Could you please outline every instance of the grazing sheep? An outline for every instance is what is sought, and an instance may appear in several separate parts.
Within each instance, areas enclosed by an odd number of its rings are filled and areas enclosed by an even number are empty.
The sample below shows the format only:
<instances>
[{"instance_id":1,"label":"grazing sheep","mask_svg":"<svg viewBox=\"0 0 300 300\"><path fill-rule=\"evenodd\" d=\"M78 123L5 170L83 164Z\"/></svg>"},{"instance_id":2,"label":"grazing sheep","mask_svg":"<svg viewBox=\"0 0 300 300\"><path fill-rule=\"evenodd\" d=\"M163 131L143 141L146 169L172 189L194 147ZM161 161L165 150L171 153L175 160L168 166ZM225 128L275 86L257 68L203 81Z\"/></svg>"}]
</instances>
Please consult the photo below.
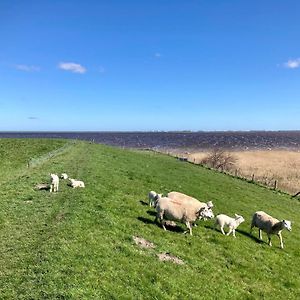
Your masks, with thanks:
<instances>
[{"instance_id":1,"label":"grazing sheep","mask_svg":"<svg viewBox=\"0 0 300 300\"><path fill-rule=\"evenodd\" d=\"M50 192L58 192L59 183L59 179L58 175L54 174L50 174L50 181L51 179L50 188Z\"/></svg>"},{"instance_id":2,"label":"grazing sheep","mask_svg":"<svg viewBox=\"0 0 300 300\"><path fill-rule=\"evenodd\" d=\"M262 230L266 232L268 236L269 247L270 246L272 246L271 239L271 234L275 234L279 237L280 241L280 247L283 248L283 242L281 232L285 227L288 231L291 231L291 221L284 220L280 221L278 219L274 218L271 216L262 211L258 211L254 213L252 220L250 232L251 234L253 227L258 227L259 231L259 239L262 240L262 236L261 232Z\"/></svg>"},{"instance_id":3,"label":"grazing sheep","mask_svg":"<svg viewBox=\"0 0 300 300\"><path fill-rule=\"evenodd\" d=\"M68 175L66 173L62 173L60 177L60 178L65 180L68 179Z\"/></svg>"},{"instance_id":4,"label":"grazing sheep","mask_svg":"<svg viewBox=\"0 0 300 300\"><path fill-rule=\"evenodd\" d=\"M197 219L206 218L213 218L213 214L211 210L207 207L203 207L198 203L194 202L194 203L181 202L167 197L159 197L157 201L156 206L157 215L155 221L159 219L161 223L164 230L166 230L164 220L176 221L184 223L189 230L191 236L192 234L191 223L195 222Z\"/></svg>"},{"instance_id":5,"label":"grazing sheep","mask_svg":"<svg viewBox=\"0 0 300 300\"><path fill-rule=\"evenodd\" d=\"M152 191L150 191L148 195L149 201L149 205L150 207L154 206L155 208L155 204L158 198L163 196L161 195L163 194L157 194L156 192Z\"/></svg>"},{"instance_id":6,"label":"grazing sheep","mask_svg":"<svg viewBox=\"0 0 300 300\"><path fill-rule=\"evenodd\" d=\"M212 213L213 215L212 209L214 205L213 205L212 201L206 202L208 203L201 202L195 198L192 197L179 192L176 192L174 191L167 194L167 197L183 203L186 203L198 205L198 209L202 208L203 207L208 208ZM199 218L205 220L208 218L204 217ZM196 226L196 224L193 225Z\"/></svg>"},{"instance_id":7,"label":"grazing sheep","mask_svg":"<svg viewBox=\"0 0 300 300\"><path fill-rule=\"evenodd\" d=\"M223 227L224 229L224 226L228 226L229 228L229 230L227 234L225 235L229 236L232 233L235 238L235 230L241 223L245 221L243 217L239 215L235 214L235 218L232 218L224 214L220 214L216 216L216 221L215 226L219 225L222 233L224 236L225 234Z\"/></svg>"},{"instance_id":8,"label":"grazing sheep","mask_svg":"<svg viewBox=\"0 0 300 300\"><path fill-rule=\"evenodd\" d=\"M72 187L75 188L79 187L84 188L85 186L84 182L82 181L77 180L70 178L69 179Z\"/></svg>"}]
</instances>

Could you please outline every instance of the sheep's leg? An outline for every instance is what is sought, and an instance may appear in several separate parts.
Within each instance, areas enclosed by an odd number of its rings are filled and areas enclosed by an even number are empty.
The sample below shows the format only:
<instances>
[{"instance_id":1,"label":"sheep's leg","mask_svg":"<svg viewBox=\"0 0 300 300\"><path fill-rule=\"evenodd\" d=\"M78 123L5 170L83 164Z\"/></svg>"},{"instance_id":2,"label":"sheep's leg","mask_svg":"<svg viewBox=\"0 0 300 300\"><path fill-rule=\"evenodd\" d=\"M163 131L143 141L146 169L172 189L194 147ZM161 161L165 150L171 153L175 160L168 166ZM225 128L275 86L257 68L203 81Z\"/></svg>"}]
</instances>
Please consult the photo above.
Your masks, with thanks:
<instances>
[{"instance_id":1,"label":"sheep's leg","mask_svg":"<svg viewBox=\"0 0 300 300\"><path fill-rule=\"evenodd\" d=\"M188 222L185 223L187 227L189 230L190 235L192 236L192 230L190 222L186 221Z\"/></svg>"},{"instance_id":2,"label":"sheep's leg","mask_svg":"<svg viewBox=\"0 0 300 300\"><path fill-rule=\"evenodd\" d=\"M268 242L269 246L272 246L271 240L271 236L272 235L268 234Z\"/></svg>"},{"instance_id":3,"label":"sheep's leg","mask_svg":"<svg viewBox=\"0 0 300 300\"><path fill-rule=\"evenodd\" d=\"M280 246L282 250L283 248L283 242L281 233L280 232L277 234L280 240Z\"/></svg>"},{"instance_id":4,"label":"sheep's leg","mask_svg":"<svg viewBox=\"0 0 300 300\"><path fill-rule=\"evenodd\" d=\"M260 228L259 231L259 239L262 240L262 232Z\"/></svg>"},{"instance_id":5,"label":"sheep's leg","mask_svg":"<svg viewBox=\"0 0 300 300\"><path fill-rule=\"evenodd\" d=\"M225 235L225 233L223 227L225 226L221 226L220 229L223 235Z\"/></svg>"},{"instance_id":6,"label":"sheep's leg","mask_svg":"<svg viewBox=\"0 0 300 300\"><path fill-rule=\"evenodd\" d=\"M235 229L233 229L233 234L234 238L236 238L235 231Z\"/></svg>"},{"instance_id":7,"label":"sheep's leg","mask_svg":"<svg viewBox=\"0 0 300 300\"><path fill-rule=\"evenodd\" d=\"M54 191L53 190L53 186L54 185L50 184L50 192Z\"/></svg>"},{"instance_id":8,"label":"sheep's leg","mask_svg":"<svg viewBox=\"0 0 300 300\"><path fill-rule=\"evenodd\" d=\"M228 233L225 235L229 236L233 231L232 227L230 227Z\"/></svg>"},{"instance_id":9,"label":"sheep's leg","mask_svg":"<svg viewBox=\"0 0 300 300\"><path fill-rule=\"evenodd\" d=\"M166 229L163 219L162 221L162 226L165 231L166 231Z\"/></svg>"}]
</instances>

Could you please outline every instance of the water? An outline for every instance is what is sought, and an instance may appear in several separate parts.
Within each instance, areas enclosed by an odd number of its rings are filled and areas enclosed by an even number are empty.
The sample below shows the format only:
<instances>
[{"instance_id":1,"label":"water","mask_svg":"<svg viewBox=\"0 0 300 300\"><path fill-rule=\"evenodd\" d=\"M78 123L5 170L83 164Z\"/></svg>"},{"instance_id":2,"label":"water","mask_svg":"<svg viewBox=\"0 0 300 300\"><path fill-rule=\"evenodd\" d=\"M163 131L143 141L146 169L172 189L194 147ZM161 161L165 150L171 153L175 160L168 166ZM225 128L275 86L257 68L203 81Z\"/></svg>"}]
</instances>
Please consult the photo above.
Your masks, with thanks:
<instances>
[{"instance_id":1,"label":"water","mask_svg":"<svg viewBox=\"0 0 300 300\"><path fill-rule=\"evenodd\" d=\"M97 143L101 143L116 146L130 148L173 149L178 148L204 150L214 148L219 148L231 150L266 149L291 149L300 150L300 131L260 131L238 132L227 131L225 132L0 132L0 138L57 138L85 140Z\"/></svg>"}]
</instances>

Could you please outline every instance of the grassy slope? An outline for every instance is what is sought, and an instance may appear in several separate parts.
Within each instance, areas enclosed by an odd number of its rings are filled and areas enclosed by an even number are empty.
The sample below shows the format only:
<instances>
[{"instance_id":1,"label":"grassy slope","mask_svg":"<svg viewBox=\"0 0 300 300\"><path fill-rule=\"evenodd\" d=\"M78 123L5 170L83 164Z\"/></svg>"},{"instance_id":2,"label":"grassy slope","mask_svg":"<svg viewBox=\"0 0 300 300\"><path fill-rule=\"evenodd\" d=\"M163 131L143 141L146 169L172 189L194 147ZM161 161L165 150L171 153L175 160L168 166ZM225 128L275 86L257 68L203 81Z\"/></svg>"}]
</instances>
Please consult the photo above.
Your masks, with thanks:
<instances>
[{"instance_id":1,"label":"grassy slope","mask_svg":"<svg viewBox=\"0 0 300 300\"><path fill-rule=\"evenodd\" d=\"M152 153L120 150L98 145L79 142L64 152L44 163L28 170L21 176L2 185L0 192L1 205L0 210L0 299L90 299L109 298L180 299L269 298L283 298L296 299L300 297L299 262L299 202L252 184L192 165L180 162L172 158ZM181 191L201 199L212 199L215 204L215 213L222 212L231 215L236 212L242 214L246 220L239 228L236 239L222 236L218 231L212 230L213 221L202 222L194 231L193 237L172 231L165 232L153 222L153 212L146 206L141 204L140 200L146 200L147 191L152 190L164 192L174 190ZM264 210L277 217L295 221L292 233L283 232L285 249L279 250L277 236L273 237L273 248L264 243L259 243L248 235L251 214L257 210ZM50 171L65 172L86 182L86 189L72 190L62 181L60 193L54 194L44 191L36 192L32 188L36 183L45 181ZM159 262L155 253L166 251L178 256L187 263L183 266ZM156 250L141 250L132 243L132 235L139 235L157 244ZM17 150L16 157L24 152Z\"/></svg>"}]
</instances>

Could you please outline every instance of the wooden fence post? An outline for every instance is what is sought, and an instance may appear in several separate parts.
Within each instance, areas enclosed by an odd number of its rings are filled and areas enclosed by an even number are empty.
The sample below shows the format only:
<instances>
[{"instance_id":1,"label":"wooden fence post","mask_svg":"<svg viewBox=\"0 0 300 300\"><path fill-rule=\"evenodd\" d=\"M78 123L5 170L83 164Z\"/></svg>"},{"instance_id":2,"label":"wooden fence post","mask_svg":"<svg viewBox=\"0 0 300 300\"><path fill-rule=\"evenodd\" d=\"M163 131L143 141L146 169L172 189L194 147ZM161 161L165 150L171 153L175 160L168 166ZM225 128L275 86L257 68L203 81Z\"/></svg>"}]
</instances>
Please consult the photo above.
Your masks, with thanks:
<instances>
[{"instance_id":1,"label":"wooden fence post","mask_svg":"<svg viewBox=\"0 0 300 300\"><path fill-rule=\"evenodd\" d=\"M237 177L238 173L237 169L235 169L235 177Z\"/></svg>"},{"instance_id":2,"label":"wooden fence post","mask_svg":"<svg viewBox=\"0 0 300 300\"><path fill-rule=\"evenodd\" d=\"M274 185L274 190L278 189L277 188L277 184L278 184L277 180L275 180Z\"/></svg>"},{"instance_id":3,"label":"wooden fence post","mask_svg":"<svg viewBox=\"0 0 300 300\"><path fill-rule=\"evenodd\" d=\"M251 181L254 182L255 175L253 174L252 173L252 177Z\"/></svg>"}]
</instances>

